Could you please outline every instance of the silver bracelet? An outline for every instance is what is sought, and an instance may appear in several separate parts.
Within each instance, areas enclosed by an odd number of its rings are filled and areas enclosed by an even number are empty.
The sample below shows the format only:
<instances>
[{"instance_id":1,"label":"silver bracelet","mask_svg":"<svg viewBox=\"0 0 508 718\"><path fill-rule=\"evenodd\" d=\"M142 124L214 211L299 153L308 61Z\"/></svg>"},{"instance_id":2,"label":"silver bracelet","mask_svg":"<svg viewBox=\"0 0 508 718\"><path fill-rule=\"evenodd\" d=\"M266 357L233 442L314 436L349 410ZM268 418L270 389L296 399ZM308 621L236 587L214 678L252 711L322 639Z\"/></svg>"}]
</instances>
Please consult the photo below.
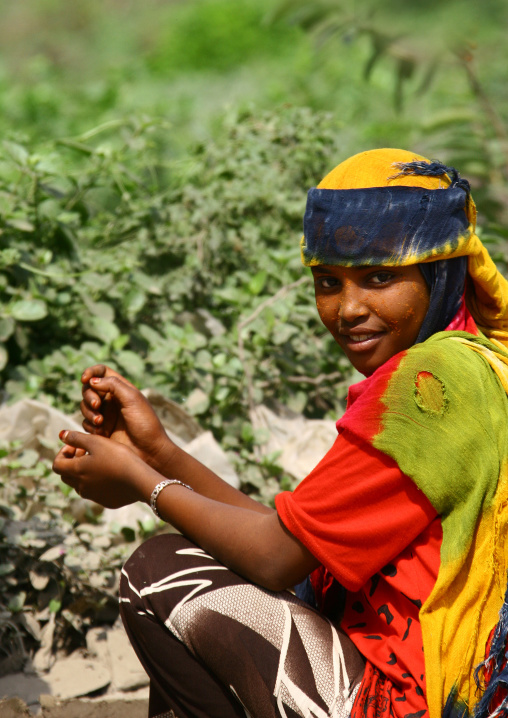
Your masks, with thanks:
<instances>
[{"instance_id":1,"label":"silver bracelet","mask_svg":"<svg viewBox=\"0 0 508 718\"><path fill-rule=\"evenodd\" d=\"M193 491L192 487L178 480L165 480L158 483L153 490L150 497L150 507L154 513L158 518L162 518L159 513L157 509L157 499L161 491L166 487L173 484L178 484L192 491Z\"/></svg>"}]
</instances>

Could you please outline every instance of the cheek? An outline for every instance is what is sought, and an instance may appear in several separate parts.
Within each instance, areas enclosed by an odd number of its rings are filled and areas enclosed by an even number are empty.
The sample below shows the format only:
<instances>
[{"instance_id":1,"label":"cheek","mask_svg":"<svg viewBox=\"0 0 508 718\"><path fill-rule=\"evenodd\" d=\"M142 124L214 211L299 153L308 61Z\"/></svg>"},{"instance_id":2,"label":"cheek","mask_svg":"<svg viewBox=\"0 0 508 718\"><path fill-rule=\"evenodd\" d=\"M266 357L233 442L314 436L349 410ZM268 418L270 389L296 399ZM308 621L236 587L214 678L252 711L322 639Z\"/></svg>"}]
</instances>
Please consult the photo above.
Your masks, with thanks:
<instances>
[{"instance_id":1,"label":"cheek","mask_svg":"<svg viewBox=\"0 0 508 718\"><path fill-rule=\"evenodd\" d=\"M372 306L372 311L387 324L395 335L402 335L414 329L415 338L428 309L429 298L427 290L418 283L411 283L410 287L404 285L392 293L387 293L377 299Z\"/></svg>"},{"instance_id":2,"label":"cheek","mask_svg":"<svg viewBox=\"0 0 508 718\"><path fill-rule=\"evenodd\" d=\"M338 307L336 307L334 302L328 297L316 296L316 307L322 322L326 326L335 321L338 315Z\"/></svg>"}]
</instances>

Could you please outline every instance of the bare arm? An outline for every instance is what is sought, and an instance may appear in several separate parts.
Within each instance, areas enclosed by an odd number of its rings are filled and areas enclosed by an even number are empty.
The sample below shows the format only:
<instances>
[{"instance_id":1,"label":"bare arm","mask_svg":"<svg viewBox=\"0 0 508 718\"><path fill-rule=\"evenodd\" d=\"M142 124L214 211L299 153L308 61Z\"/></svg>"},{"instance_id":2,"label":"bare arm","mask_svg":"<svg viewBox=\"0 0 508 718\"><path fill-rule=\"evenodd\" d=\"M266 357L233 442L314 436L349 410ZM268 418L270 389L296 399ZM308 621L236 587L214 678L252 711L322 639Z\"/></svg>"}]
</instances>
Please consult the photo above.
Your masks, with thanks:
<instances>
[{"instance_id":1,"label":"bare arm","mask_svg":"<svg viewBox=\"0 0 508 718\"><path fill-rule=\"evenodd\" d=\"M320 564L317 560L283 525L274 510L264 507L262 511L252 509L248 506L224 502L178 485L170 485L159 494L157 504L160 514L186 536L234 571L269 590L279 590L292 587ZM148 502L153 488L163 477L138 457L127 447L99 436L91 436L75 432L64 432L63 438L67 443L55 460L54 469L66 483L74 487L80 495L110 507L116 507L139 500ZM185 471L185 480L190 478ZM199 485L191 479L189 483Z\"/></svg>"}]
</instances>

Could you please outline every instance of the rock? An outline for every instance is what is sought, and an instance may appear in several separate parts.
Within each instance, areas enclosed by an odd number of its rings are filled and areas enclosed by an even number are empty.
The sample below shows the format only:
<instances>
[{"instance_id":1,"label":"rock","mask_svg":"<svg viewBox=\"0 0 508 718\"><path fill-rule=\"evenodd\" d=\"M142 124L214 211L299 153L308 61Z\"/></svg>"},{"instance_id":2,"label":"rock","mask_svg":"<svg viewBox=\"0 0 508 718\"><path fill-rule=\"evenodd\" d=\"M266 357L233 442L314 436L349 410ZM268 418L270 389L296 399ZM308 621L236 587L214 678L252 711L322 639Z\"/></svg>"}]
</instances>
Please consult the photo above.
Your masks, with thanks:
<instances>
[{"instance_id":1,"label":"rock","mask_svg":"<svg viewBox=\"0 0 508 718\"><path fill-rule=\"evenodd\" d=\"M120 691L127 691L136 689L145 686L149 685L149 679L137 657L133 649L122 625L120 624L107 632L107 643L112 674L113 686Z\"/></svg>"},{"instance_id":2,"label":"rock","mask_svg":"<svg viewBox=\"0 0 508 718\"><path fill-rule=\"evenodd\" d=\"M109 667L110 665L110 661L108 645L108 633L112 630L108 627L95 627L88 630L86 636L86 642L87 650L90 656L97 659Z\"/></svg>"},{"instance_id":3,"label":"rock","mask_svg":"<svg viewBox=\"0 0 508 718\"><path fill-rule=\"evenodd\" d=\"M44 679L37 675L31 674L17 673L5 676L0 679L0 698L6 697L10 699L15 696L25 702L28 706L37 704L41 693L48 693L48 686ZM4 718L1 712L0 717Z\"/></svg>"},{"instance_id":4,"label":"rock","mask_svg":"<svg viewBox=\"0 0 508 718\"><path fill-rule=\"evenodd\" d=\"M111 675L107 666L101 660L84 658L78 651L68 657L57 661L44 677L49 689L45 692L61 699L67 699L86 695L106 687L111 681Z\"/></svg>"},{"instance_id":5,"label":"rock","mask_svg":"<svg viewBox=\"0 0 508 718\"><path fill-rule=\"evenodd\" d=\"M34 715L29 709L25 702L19 698L12 698L4 700L0 700L0 718L30 718Z\"/></svg>"},{"instance_id":6,"label":"rock","mask_svg":"<svg viewBox=\"0 0 508 718\"><path fill-rule=\"evenodd\" d=\"M33 658L32 666L35 671L42 673L50 669L50 668L54 662L54 658L52 650L53 641L56 622L56 616L54 612L50 612L48 621L41 631L40 636L40 646Z\"/></svg>"},{"instance_id":7,"label":"rock","mask_svg":"<svg viewBox=\"0 0 508 718\"><path fill-rule=\"evenodd\" d=\"M267 456L276 452L281 452L276 461L286 472L299 480L303 479L317 464L332 446L337 436L337 431L333 421L325 420L311 420L284 407L280 406L277 414L263 405L256 407L250 414L251 422L255 430L264 430L268 439L261 447L262 454Z\"/></svg>"},{"instance_id":8,"label":"rock","mask_svg":"<svg viewBox=\"0 0 508 718\"><path fill-rule=\"evenodd\" d=\"M218 443L214 438L211 432L208 431L203 433L194 439L184 447L186 452L203 463L229 484L235 488L239 488L240 483L238 476L232 466L226 454Z\"/></svg>"}]
</instances>

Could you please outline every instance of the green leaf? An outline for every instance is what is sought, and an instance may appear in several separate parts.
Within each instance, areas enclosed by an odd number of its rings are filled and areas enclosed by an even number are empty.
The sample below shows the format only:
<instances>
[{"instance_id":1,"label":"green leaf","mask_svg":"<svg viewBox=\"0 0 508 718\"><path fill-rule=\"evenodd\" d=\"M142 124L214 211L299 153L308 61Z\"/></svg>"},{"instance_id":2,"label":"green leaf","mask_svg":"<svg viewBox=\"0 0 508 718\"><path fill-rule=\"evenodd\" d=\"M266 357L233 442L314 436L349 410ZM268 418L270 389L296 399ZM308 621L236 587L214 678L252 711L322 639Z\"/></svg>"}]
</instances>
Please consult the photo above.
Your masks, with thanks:
<instances>
[{"instance_id":1,"label":"green leaf","mask_svg":"<svg viewBox=\"0 0 508 718\"><path fill-rule=\"evenodd\" d=\"M4 317L0 319L0 342L6 341L12 334L15 327L15 323L12 317Z\"/></svg>"},{"instance_id":2,"label":"green leaf","mask_svg":"<svg viewBox=\"0 0 508 718\"><path fill-rule=\"evenodd\" d=\"M39 460L39 454L36 450L32 449L26 449L19 455L18 460L20 467L29 468L34 467Z\"/></svg>"},{"instance_id":3,"label":"green leaf","mask_svg":"<svg viewBox=\"0 0 508 718\"><path fill-rule=\"evenodd\" d=\"M7 309L12 317L18 321L39 321L47 316L47 306L44 300L36 299L32 299L30 300L20 300L7 307Z\"/></svg>"},{"instance_id":4,"label":"green leaf","mask_svg":"<svg viewBox=\"0 0 508 718\"><path fill-rule=\"evenodd\" d=\"M10 563L6 563L0 564L0 576L3 576L13 572L16 568L15 564L8 562Z\"/></svg>"},{"instance_id":5,"label":"green leaf","mask_svg":"<svg viewBox=\"0 0 508 718\"><path fill-rule=\"evenodd\" d=\"M14 142L5 140L3 143L3 145L11 157L17 162L21 165L26 166L29 158L29 154L27 150L22 146Z\"/></svg>"},{"instance_id":6,"label":"green leaf","mask_svg":"<svg viewBox=\"0 0 508 718\"><path fill-rule=\"evenodd\" d=\"M264 269L253 276L251 280L248 285L249 292L254 295L259 295L265 286L268 274Z\"/></svg>"},{"instance_id":7,"label":"green leaf","mask_svg":"<svg viewBox=\"0 0 508 718\"><path fill-rule=\"evenodd\" d=\"M61 608L61 601L57 599L51 599L49 603L49 609L51 613L55 613L55 614L59 612Z\"/></svg>"},{"instance_id":8,"label":"green leaf","mask_svg":"<svg viewBox=\"0 0 508 718\"><path fill-rule=\"evenodd\" d=\"M123 350L115 353L114 358L115 360L126 373L138 378L144 373L145 367L143 359L137 354L129 350Z\"/></svg>"},{"instance_id":9,"label":"green leaf","mask_svg":"<svg viewBox=\"0 0 508 718\"><path fill-rule=\"evenodd\" d=\"M116 339L120 336L119 328L112 322L98 316L87 316L83 323L83 330L88 334L99 339L105 343L111 344Z\"/></svg>"},{"instance_id":10,"label":"green leaf","mask_svg":"<svg viewBox=\"0 0 508 718\"><path fill-rule=\"evenodd\" d=\"M8 225L22 232L31 233L35 231L35 225L28 220L24 219L17 219L13 218L8 220Z\"/></svg>"},{"instance_id":11,"label":"green leaf","mask_svg":"<svg viewBox=\"0 0 508 718\"><path fill-rule=\"evenodd\" d=\"M15 613L19 612L23 609L27 595L26 592L22 591L17 594L11 598L8 604L8 608L11 612Z\"/></svg>"}]
</instances>

